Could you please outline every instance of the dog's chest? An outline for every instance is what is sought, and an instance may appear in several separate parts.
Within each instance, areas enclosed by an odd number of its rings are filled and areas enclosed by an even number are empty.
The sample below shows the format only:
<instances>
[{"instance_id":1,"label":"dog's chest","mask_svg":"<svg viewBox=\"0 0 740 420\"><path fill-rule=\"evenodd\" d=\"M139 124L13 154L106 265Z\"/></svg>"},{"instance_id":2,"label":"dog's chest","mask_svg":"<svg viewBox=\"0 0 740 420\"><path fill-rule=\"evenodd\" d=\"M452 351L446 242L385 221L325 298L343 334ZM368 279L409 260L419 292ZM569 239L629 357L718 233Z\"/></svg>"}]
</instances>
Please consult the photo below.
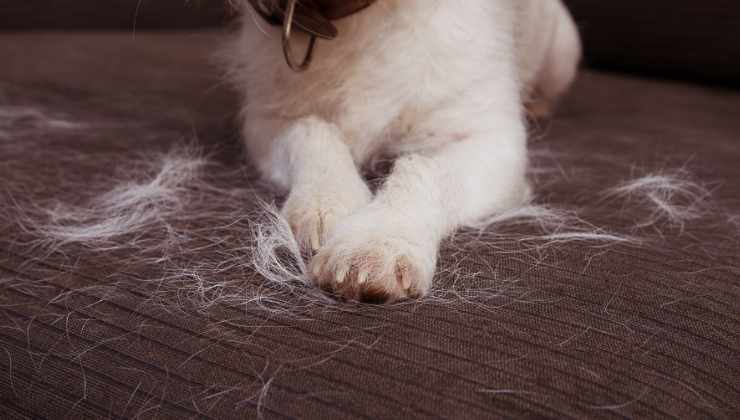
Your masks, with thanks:
<instances>
[{"instance_id":1,"label":"dog's chest","mask_svg":"<svg viewBox=\"0 0 740 420\"><path fill-rule=\"evenodd\" d=\"M308 115L317 115L338 125L348 136L347 140L356 156L372 154L388 142L427 140L427 133L414 133L416 123L457 96L469 93L479 80L489 80L498 70L499 61L497 54L507 55L508 51L496 51L497 41L508 36L510 14L502 12L501 7L487 1L471 0L465 9L446 1L405 0L401 2L379 1L373 6L351 17L336 22L340 34L337 40L318 42L313 65L305 73L295 73L286 66L277 41L280 37L273 32L271 45L257 45L259 64L252 73L252 95L248 95L249 108L268 110L285 118L298 118ZM306 37L296 37L295 46L298 52L306 45ZM252 35L257 39L264 39L264 35L255 31Z\"/></svg>"},{"instance_id":2,"label":"dog's chest","mask_svg":"<svg viewBox=\"0 0 740 420\"><path fill-rule=\"evenodd\" d=\"M496 70L495 53L491 39L495 36L488 21L484 33L475 28L481 24L439 6L437 10L408 10L404 13L376 16L377 12L369 10L357 19L345 22L340 27L343 38L320 44L315 65L307 74L297 76L298 89L305 88L306 99L320 103L332 115L351 119L354 125L362 114L375 121L369 125L378 125L377 120L383 120L386 125L403 113L406 122L414 115L421 114L471 86L478 79L489 78Z\"/></svg>"}]
</instances>

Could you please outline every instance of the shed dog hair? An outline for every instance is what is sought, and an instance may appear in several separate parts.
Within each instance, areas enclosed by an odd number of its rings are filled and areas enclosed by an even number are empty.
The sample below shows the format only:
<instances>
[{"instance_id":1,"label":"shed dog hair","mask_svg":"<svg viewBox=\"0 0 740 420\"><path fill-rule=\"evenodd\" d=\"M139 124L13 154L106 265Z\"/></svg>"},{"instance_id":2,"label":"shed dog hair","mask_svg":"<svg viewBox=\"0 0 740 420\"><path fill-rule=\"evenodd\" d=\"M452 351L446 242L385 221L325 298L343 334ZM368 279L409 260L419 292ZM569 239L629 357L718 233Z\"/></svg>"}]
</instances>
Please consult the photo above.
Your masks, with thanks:
<instances>
[{"instance_id":1,"label":"shed dog hair","mask_svg":"<svg viewBox=\"0 0 740 420\"><path fill-rule=\"evenodd\" d=\"M364 10L334 22L340 34L335 40L318 42L313 63L307 71L297 74L286 65L281 46L281 28L268 25L245 0L242 6L244 16L239 34L228 49L231 77L244 98L242 111L243 135L249 155L265 178L288 194L282 212L299 243L313 255L308 269L317 285L349 300L393 301L425 295L432 284L440 241L457 229L528 202L530 191L525 174L527 167L525 105L537 99L546 108L567 90L575 77L582 49L576 27L560 0L379 0ZM361 168L380 156L393 156L396 162L383 186L373 195L361 175ZM293 50L302 52L309 44L305 33L293 33Z\"/></svg>"}]
</instances>

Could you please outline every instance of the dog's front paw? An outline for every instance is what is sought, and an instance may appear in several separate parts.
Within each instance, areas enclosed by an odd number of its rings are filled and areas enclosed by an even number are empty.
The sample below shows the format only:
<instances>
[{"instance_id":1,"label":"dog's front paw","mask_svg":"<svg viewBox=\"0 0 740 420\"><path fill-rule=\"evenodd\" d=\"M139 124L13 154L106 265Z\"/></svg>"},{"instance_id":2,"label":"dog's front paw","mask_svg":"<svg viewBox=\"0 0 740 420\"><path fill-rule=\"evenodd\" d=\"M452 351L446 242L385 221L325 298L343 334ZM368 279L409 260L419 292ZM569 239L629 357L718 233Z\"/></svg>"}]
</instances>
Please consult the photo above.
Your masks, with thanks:
<instances>
[{"instance_id":1,"label":"dog's front paw","mask_svg":"<svg viewBox=\"0 0 740 420\"><path fill-rule=\"evenodd\" d=\"M287 220L297 241L303 249L315 252L322 247L338 222L369 203L372 197L370 191L364 184L353 188L337 188L321 190L301 189L291 192L281 211L282 216Z\"/></svg>"},{"instance_id":2,"label":"dog's front paw","mask_svg":"<svg viewBox=\"0 0 740 420\"><path fill-rule=\"evenodd\" d=\"M435 241L429 241L422 237L409 237L408 232L377 226L365 226L362 230L346 229L342 226L331 240L311 261L310 270L315 282L324 290L348 300L376 303L391 302L424 296L430 288L436 265L437 245Z\"/></svg>"}]
</instances>

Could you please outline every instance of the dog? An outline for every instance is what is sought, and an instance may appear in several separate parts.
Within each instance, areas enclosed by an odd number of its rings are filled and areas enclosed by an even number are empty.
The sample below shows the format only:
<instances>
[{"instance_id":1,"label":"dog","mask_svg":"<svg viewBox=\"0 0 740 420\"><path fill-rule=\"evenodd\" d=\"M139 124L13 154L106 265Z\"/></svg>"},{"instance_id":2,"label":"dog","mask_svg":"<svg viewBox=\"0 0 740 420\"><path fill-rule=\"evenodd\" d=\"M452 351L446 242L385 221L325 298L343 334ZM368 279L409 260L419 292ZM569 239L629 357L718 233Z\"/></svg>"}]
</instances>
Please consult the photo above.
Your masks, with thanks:
<instances>
[{"instance_id":1,"label":"dog","mask_svg":"<svg viewBox=\"0 0 740 420\"><path fill-rule=\"evenodd\" d=\"M460 227L472 225L493 214L525 204L532 194L527 179L527 104L535 104L540 113L548 110L568 89L577 75L582 48L576 25L561 0L379 0L372 1L290 0L240 0L243 17L239 31L227 49L231 79L244 98L240 116L248 155L264 178L288 195L281 211L301 246L312 256L308 267L315 284L339 297L350 301L391 302L424 296L432 285L441 241ZM373 194L362 176L362 169L381 156L396 159L383 185Z\"/></svg>"}]
</instances>

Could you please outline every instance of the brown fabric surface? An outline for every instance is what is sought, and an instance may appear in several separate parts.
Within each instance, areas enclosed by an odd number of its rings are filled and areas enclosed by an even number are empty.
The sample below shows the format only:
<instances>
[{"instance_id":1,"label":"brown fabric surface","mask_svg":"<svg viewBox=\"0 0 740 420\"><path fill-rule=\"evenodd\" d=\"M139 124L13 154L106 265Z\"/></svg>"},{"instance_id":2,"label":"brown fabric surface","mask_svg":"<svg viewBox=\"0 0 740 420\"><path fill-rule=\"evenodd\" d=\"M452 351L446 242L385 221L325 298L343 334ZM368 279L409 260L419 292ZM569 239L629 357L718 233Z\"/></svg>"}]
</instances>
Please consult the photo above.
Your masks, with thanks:
<instances>
[{"instance_id":1,"label":"brown fabric surface","mask_svg":"<svg viewBox=\"0 0 740 420\"><path fill-rule=\"evenodd\" d=\"M577 0L564 0L573 13L584 36L587 59L590 65L602 68L727 85L740 86L740 9L740 3L735 0L716 0L708 2L689 0L654 0L648 3L634 0L611 1ZM0 2L0 30L37 29L121 29L129 30L150 29L186 28L221 25L234 19L236 15L228 0L107 0L103 3L97 0L26 0ZM347 13L340 10L335 13L339 16Z\"/></svg>"},{"instance_id":2,"label":"brown fabric surface","mask_svg":"<svg viewBox=\"0 0 740 420\"><path fill-rule=\"evenodd\" d=\"M274 315L246 306L224 304L198 310L157 282L163 268L111 253L72 248L50 255L28 245L29 234L13 222L19 208L50 199L71 202L86 194L71 182L115 175L115 167L137 155L166 150L185 137L192 137L220 163L208 175L224 189L251 186L256 197L272 198L244 164L234 128L235 98L223 86L206 56L221 39L220 34L158 34L4 35L0 37L0 149L0 408L5 418L255 418L494 418L737 418L740 410L740 243L737 227L719 216L688 223L683 230L666 230L654 245L602 245L579 242L530 249L515 239L522 226L503 226L515 238L498 243L447 241L442 252L438 289L495 287L500 293L482 300L430 301L386 307L347 304L298 310L298 316ZM563 173L546 175L536 184L540 201L556 206L585 209L582 216L598 226L628 230L641 215L614 205L596 205L599 190L633 176L636 167L665 168L675 164L688 167L704 182L718 182L713 199L731 214L740 214L740 94L720 90L587 72L554 121L539 130L531 147L551 151ZM33 116L9 121L3 107L28 108L86 123L86 127L64 132L38 126ZM259 274L243 267L220 274L242 281L245 291L263 287ZM192 265L227 258L218 247L202 249ZM195 219L186 223L224 231L207 220ZM244 200L244 213L254 210L255 201ZM456 274L470 277L464 284L455 284ZM152 297L171 302L169 306L152 304Z\"/></svg>"},{"instance_id":3,"label":"brown fabric surface","mask_svg":"<svg viewBox=\"0 0 740 420\"><path fill-rule=\"evenodd\" d=\"M187 28L219 25L234 16L233 10L227 5L227 0L76 0L33 0L13 1L9 0L0 2L0 30L39 29L114 29L132 30L141 29Z\"/></svg>"}]
</instances>

